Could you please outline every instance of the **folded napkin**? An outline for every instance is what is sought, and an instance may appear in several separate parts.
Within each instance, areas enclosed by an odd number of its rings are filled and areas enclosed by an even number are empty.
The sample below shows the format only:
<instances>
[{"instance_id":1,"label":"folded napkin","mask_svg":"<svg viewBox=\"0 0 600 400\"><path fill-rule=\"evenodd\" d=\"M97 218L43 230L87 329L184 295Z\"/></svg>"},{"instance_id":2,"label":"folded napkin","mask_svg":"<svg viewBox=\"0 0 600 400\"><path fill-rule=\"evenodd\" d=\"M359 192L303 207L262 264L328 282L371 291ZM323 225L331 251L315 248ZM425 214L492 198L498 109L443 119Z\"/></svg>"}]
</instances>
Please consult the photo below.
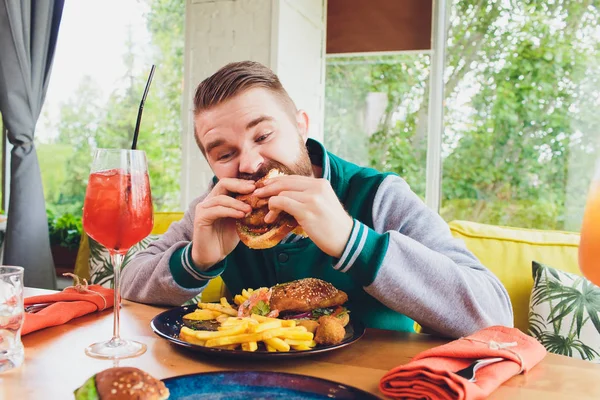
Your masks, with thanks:
<instances>
[{"instance_id":1,"label":"folded napkin","mask_svg":"<svg viewBox=\"0 0 600 400\"><path fill-rule=\"evenodd\" d=\"M22 330L22 335L45 328L62 324L81 316L94 312L112 308L114 303L114 290L97 285L87 285L86 281L84 285L80 285L77 278L76 281L77 285L66 288L60 292L44 295L33 296L24 299L25 308L40 304L41 306L39 311L29 313L25 312L25 319ZM44 307L45 304L49 304L48 306Z\"/></svg>"},{"instance_id":2,"label":"folded napkin","mask_svg":"<svg viewBox=\"0 0 600 400\"><path fill-rule=\"evenodd\" d=\"M388 372L380 381L380 389L385 395L393 398L416 399L462 399L469 400L485 398L499 386L513 376L529 370L542 360L546 354L546 349L535 339L514 328L499 326L492 326L479 331L472 335L425 351L414 357L408 364L397 367ZM472 382L454 373L469 366L477 359L501 357L506 360L483 367L476 372L476 381Z\"/></svg>"}]
</instances>

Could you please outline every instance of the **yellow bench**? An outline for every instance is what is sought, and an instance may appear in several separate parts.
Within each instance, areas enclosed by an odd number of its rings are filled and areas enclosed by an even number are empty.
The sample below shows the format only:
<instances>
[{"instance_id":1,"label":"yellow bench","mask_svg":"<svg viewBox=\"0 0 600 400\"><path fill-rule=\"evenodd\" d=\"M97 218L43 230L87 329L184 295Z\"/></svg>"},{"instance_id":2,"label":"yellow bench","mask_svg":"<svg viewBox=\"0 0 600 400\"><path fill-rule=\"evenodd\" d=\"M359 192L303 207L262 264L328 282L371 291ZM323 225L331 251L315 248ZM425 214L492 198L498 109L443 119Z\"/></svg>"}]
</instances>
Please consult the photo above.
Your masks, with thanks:
<instances>
[{"instance_id":1,"label":"yellow bench","mask_svg":"<svg viewBox=\"0 0 600 400\"><path fill-rule=\"evenodd\" d=\"M528 332L528 324L529 301L533 285L532 268L532 261L537 261L567 272L581 275L578 265L578 256L579 234L570 232L524 229L482 224L465 221L451 221L449 225L453 236L464 240L467 248L475 254L481 262L495 274L505 286L511 299L514 313L514 320L515 326L524 332Z\"/></svg>"}]
</instances>

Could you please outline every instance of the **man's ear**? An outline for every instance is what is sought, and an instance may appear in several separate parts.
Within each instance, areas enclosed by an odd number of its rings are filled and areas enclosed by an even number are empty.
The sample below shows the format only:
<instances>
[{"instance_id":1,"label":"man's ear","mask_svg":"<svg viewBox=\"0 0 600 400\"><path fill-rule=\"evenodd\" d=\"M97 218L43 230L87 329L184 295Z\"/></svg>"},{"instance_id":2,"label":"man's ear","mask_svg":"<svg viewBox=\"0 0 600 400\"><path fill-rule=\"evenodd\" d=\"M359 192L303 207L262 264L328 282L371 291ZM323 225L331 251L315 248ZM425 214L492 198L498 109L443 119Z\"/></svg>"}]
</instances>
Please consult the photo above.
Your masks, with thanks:
<instances>
[{"instance_id":1,"label":"man's ear","mask_svg":"<svg viewBox=\"0 0 600 400\"><path fill-rule=\"evenodd\" d=\"M299 110L296 115L297 123L299 131L300 134L303 139L304 142L306 142L308 138L309 128L309 118L307 113L303 110Z\"/></svg>"}]
</instances>

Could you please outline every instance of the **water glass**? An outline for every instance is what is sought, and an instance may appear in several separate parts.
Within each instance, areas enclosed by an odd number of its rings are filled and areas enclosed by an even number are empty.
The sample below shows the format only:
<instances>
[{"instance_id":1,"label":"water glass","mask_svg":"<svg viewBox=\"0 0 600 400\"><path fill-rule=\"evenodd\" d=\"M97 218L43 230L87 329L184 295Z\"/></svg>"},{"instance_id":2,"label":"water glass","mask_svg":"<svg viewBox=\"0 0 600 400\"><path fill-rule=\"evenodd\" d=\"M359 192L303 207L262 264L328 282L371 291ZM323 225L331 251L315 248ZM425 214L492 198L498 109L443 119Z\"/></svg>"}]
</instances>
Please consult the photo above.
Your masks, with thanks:
<instances>
[{"instance_id":1,"label":"water glass","mask_svg":"<svg viewBox=\"0 0 600 400\"><path fill-rule=\"evenodd\" d=\"M14 266L0 266L0 372L2 372L18 367L23 363L24 355L24 349L21 340L21 329L23 324L24 318L23 287L23 268Z\"/></svg>"}]
</instances>

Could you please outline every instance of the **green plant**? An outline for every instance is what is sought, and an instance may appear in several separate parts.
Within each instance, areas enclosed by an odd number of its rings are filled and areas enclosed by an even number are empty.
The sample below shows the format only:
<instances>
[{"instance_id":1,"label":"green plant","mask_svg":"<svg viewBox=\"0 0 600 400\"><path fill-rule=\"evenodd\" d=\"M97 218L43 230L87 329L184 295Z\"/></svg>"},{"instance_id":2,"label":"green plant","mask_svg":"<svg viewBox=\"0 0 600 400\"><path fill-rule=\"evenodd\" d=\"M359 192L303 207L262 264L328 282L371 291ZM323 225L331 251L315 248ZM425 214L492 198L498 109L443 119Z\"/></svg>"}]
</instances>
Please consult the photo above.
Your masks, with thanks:
<instances>
[{"instance_id":1,"label":"green plant","mask_svg":"<svg viewBox=\"0 0 600 400\"><path fill-rule=\"evenodd\" d=\"M79 247L82 231L82 225L81 218L68 213L66 213L59 217L56 217L52 211L48 210L47 213L50 242L51 246L58 246L73 250Z\"/></svg>"},{"instance_id":2,"label":"green plant","mask_svg":"<svg viewBox=\"0 0 600 400\"><path fill-rule=\"evenodd\" d=\"M531 302L532 308L546 302L551 310L546 317L530 309L530 333L535 337L551 352L572 357L576 351L583 360L594 360L600 356L597 350L582 341L582 326L590 321L600 334L600 319L597 311L600 306L600 289L582 277L571 277L566 274L561 274L556 270L549 267L534 267L534 288L532 293ZM566 321L569 325L567 330L561 325Z\"/></svg>"}]
</instances>

